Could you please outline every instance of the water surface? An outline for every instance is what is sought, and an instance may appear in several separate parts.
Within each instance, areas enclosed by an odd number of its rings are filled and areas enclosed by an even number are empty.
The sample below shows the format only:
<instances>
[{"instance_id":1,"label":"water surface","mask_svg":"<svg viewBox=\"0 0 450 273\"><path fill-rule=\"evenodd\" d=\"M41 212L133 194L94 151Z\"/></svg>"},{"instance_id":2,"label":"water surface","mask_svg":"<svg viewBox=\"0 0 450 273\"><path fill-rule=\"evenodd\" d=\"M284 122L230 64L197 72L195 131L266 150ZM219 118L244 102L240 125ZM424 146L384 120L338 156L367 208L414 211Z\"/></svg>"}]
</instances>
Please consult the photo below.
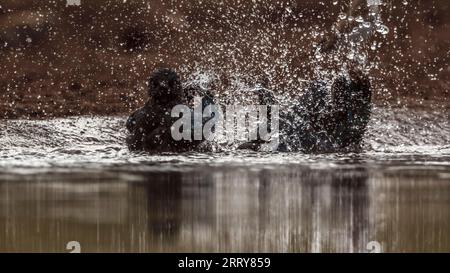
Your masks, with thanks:
<instances>
[{"instance_id":1,"label":"water surface","mask_svg":"<svg viewBox=\"0 0 450 273\"><path fill-rule=\"evenodd\" d=\"M68 241L79 241L83 252L178 252L182 251L197 252L366 252L369 241L378 241L385 252L425 251L430 252L450 252L450 127L448 123L448 113L442 112L375 109L363 152L359 154L306 155L300 154L267 154L231 151L224 153L168 155L153 156L129 153L124 145L123 117L81 117L38 121L10 120L1 122L0 153L0 251L67 252L66 245Z\"/></svg>"}]
</instances>

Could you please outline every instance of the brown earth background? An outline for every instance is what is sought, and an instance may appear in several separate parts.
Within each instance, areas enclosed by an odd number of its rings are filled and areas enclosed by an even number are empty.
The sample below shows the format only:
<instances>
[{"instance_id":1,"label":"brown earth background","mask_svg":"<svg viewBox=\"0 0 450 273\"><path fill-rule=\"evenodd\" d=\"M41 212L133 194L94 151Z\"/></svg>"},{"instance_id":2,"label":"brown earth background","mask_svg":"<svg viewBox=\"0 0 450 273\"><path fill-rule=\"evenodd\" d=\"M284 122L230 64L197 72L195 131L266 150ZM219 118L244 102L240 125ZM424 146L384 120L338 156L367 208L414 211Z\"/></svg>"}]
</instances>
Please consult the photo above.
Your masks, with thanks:
<instances>
[{"instance_id":1,"label":"brown earth background","mask_svg":"<svg viewBox=\"0 0 450 273\"><path fill-rule=\"evenodd\" d=\"M214 71L218 77L215 85L223 92L237 74L250 82L264 79L272 89L294 95L302 91L302 83L314 77L314 71L320 63L315 58L314 47L338 20L340 14L347 11L350 1L292 1L225 0L221 1L203 0L181 1L131 1L81 0L81 6L66 6L66 0L0 0L0 118L43 118L74 115L112 115L129 113L146 100L146 80L151 71L158 67L167 66L175 68L186 80L197 72ZM392 0L383 2L382 13L383 22L390 30L387 35L378 35L376 50L367 50L368 59L374 63L369 71L374 89L375 104L395 106L422 106L448 110L450 93L450 0ZM339 58L333 65L340 65L345 59ZM326 56L323 62L333 58Z\"/></svg>"}]
</instances>

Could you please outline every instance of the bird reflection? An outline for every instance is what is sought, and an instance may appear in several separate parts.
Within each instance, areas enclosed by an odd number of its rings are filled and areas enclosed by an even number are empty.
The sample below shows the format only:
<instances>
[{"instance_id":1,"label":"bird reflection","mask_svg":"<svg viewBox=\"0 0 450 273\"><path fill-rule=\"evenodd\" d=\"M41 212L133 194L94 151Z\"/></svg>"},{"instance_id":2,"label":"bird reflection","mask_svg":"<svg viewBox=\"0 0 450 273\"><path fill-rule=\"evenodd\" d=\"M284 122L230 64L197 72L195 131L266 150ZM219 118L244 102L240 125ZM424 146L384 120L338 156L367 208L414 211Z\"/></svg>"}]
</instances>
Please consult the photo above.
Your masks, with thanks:
<instances>
[{"instance_id":1,"label":"bird reflection","mask_svg":"<svg viewBox=\"0 0 450 273\"><path fill-rule=\"evenodd\" d=\"M131 172L118 174L114 172L55 174L34 175L29 181L23 176L17 178L7 175L0 176L0 251L46 251L65 252L67 241L79 241L84 252L110 251L115 252L361 252L366 252L367 242L375 240L383 244L383 251L448 251L450 244L448 232L450 224L450 186L445 179L437 179L436 172L427 172L427 176L406 172L385 173L378 171L367 171L363 166L352 167L314 168L314 166L283 165L276 168L272 166L244 167L211 167L184 169L174 169L140 173Z\"/></svg>"},{"instance_id":2,"label":"bird reflection","mask_svg":"<svg viewBox=\"0 0 450 273\"><path fill-rule=\"evenodd\" d=\"M170 240L178 234L181 225L182 187L182 178L181 173L156 173L148 176L144 184L145 191L147 195L148 217L148 226L153 234L157 236L160 236L167 240Z\"/></svg>"},{"instance_id":3,"label":"bird reflection","mask_svg":"<svg viewBox=\"0 0 450 273\"><path fill-rule=\"evenodd\" d=\"M242 168L230 169L213 169L206 172L179 173L175 172L148 174L146 181L138 186L146 188L148 229L155 242L179 245L187 245L194 250L198 248L213 251L225 251L235 249L247 251L303 251L308 252L331 251L360 252L365 250L369 235L369 211L370 201L368 196L367 173L364 169L348 171L344 170L333 172L313 170L306 168L299 168L291 170L248 170Z\"/></svg>"}]
</instances>

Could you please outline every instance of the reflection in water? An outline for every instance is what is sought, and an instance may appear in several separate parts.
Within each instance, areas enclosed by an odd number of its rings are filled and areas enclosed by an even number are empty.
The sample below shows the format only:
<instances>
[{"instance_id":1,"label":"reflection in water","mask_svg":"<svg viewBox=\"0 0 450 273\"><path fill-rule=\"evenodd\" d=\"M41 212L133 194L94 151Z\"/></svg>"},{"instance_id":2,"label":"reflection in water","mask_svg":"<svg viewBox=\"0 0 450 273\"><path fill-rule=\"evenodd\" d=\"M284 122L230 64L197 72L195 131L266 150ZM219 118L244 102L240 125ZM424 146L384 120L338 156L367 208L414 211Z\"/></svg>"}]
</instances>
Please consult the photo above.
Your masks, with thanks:
<instances>
[{"instance_id":1,"label":"reflection in water","mask_svg":"<svg viewBox=\"0 0 450 273\"><path fill-rule=\"evenodd\" d=\"M79 241L84 252L108 251L119 252L191 251L310 252L366 252L367 242L375 240L381 243L384 251L450 251L450 188L448 167L429 167L424 171L393 167L380 169L361 167L324 169L314 169L297 165L280 165L276 169L262 166L252 168L228 167L200 167L190 170L131 173L106 170L100 171L60 172L48 174L0 175L0 251L48 251L65 252L66 242Z\"/></svg>"}]
</instances>

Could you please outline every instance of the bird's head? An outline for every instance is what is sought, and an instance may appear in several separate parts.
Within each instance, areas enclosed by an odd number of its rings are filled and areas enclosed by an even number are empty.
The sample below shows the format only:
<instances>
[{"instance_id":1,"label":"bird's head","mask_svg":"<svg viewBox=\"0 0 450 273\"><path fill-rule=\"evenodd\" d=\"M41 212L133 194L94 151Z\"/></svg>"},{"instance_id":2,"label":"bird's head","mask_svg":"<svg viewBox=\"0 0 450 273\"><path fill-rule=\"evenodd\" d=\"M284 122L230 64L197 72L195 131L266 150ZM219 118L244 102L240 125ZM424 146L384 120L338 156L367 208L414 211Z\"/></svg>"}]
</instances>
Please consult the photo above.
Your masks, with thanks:
<instances>
[{"instance_id":1,"label":"bird's head","mask_svg":"<svg viewBox=\"0 0 450 273\"><path fill-rule=\"evenodd\" d=\"M181 82L177 74L174 70L166 68L156 70L152 73L148 81L148 92L149 96L153 99L155 103L162 104L168 104L172 102L177 102L181 101L183 93L182 88Z\"/></svg>"}]
</instances>

